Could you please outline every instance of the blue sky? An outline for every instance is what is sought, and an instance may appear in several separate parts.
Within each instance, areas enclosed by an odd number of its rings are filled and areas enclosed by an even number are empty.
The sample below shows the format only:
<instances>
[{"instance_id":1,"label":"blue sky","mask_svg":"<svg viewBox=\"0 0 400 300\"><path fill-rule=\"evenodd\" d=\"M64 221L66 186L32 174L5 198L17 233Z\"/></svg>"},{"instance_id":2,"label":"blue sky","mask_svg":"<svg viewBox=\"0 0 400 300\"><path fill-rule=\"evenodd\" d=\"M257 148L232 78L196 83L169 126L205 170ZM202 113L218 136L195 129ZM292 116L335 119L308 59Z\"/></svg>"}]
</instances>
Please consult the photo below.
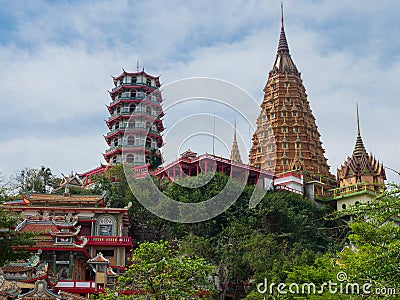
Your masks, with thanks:
<instances>
[{"instance_id":1,"label":"blue sky","mask_svg":"<svg viewBox=\"0 0 400 300\"><path fill-rule=\"evenodd\" d=\"M24 167L48 166L57 174L75 171L81 172L99 165L106 147L103 137L107 130L104 120L108 117L105 106L109 101L108 90L112 88L111 75L119 75L122 69L135 71L137 58L148 73L161 76L161 81L165 85L176 80L197 76L219 78L240 86L260 103L265 82L275 57L280 25L280 1L130 1L126 0L104 1L0 1L0 86L2 110L0 110L0 172L7 177ZM285 28L292 56L302 75L312 109L317 121L332 172L351 154L355 140L355 101L359 102L363 137L366 147L389 167L400 170L398 155L399 146L400 76L400 13L398 1L302 1L286 0L285 4ZM211 131L210 122L204 122L204 128L199 124L188 124L176 137L198 131ZM194 140L183 145L199 152L211 151L211 144ZM230 148L232 132L218 123L216 132ZM164 123L170 129L182 112L166 114ZM242 133L242 158L247 158L248 134ZM167 146L176 148L181 142L171 135L165 137ZM177 154L173 151L165 157L170 162ZM388 171L389 179L398 181L399 177ZM227 155L221 144L216 154ZM188 115L194 112L188 107L182 107ZM236 114L223 116L232 122Z\"/></svg>"}]
</instances>

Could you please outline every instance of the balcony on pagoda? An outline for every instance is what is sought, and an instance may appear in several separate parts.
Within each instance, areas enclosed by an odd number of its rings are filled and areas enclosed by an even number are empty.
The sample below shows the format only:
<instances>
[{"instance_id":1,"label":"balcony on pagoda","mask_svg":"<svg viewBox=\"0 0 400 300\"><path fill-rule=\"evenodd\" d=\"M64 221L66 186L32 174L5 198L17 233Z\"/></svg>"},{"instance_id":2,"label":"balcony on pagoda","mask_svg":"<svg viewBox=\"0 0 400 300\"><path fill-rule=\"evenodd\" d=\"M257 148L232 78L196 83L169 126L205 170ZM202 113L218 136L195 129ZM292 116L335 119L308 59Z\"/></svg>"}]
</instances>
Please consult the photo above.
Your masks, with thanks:
<instances>
[{"instance_id":1,"label":"balcony on pagoda","mask_svg":"<svg viewBox=\"0 0 400 300\"><path fill-rule=\"evenodd\" d=\"M345 186L338 188L332 190L334 199L338 199L350 196L351 195L368 193L372 195L379 195L382 190L384 186L383 184L373 184L362 182L356 184Z\"/></svg>"},{"instance_id":2,"label":"balcony on pagoda","mask_svg":"<svg viewBox=\"0 0 400 300\"><path fill-rule=\"evenodd\" d=\"M90 246L118 246L123 247L123 246L127 247L131 247L132 245L132 238L127 236L89 236L85 238L89 239L88 240L87 245Z\"/></svg>"},{"instance_id":3,"label":"balcony on pagoda","mask_svg":"<svg viewBox=\"0 0 400 300\"><path fill-rule=\"evenodd\" d=\"M88 295L93 294L98 291L96 291L96 285L95 281L85 281L65 280L59 280L55 286L54 288L56 292L61 291L78 294L86 294Z\"/></svg>"}]
</instances>

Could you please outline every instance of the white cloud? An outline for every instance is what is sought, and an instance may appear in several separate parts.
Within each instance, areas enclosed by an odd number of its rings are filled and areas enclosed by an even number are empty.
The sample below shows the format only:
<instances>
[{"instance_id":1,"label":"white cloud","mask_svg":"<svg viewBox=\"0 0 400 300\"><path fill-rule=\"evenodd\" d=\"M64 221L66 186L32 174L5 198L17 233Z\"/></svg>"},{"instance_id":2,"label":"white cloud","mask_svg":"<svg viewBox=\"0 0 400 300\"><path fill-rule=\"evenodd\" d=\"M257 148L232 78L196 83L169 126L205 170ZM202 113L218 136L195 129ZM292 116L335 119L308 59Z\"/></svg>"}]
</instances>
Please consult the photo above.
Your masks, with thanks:
<instances>
[{"instance_id":1,"label":"white cloud","mask_svg":"<svg viewBox=\"0 0 400 300\"><path fill-rule=\"evenodd\" d=\"M176 1L170 2L160 1L140 3L120 0L116 1L76 2L56 4L48 2L14 2L8 13L17 20L8 40L0 40L0 64L2 104L6 109L0 111L3 141L1 157L13 157L13 166L6 160L0 164L6 174L23 167L46 164L60 171L80 170L97 166L99 158L106 145L101 135L107 132L102 119L108 116L104 105L110 101L107 92L112 86L110 75L118 75L122 67L134 71L137 57L146 69L161 77L163 83L194 76L210 76L230 81L243 88L260 102L264 85L275 56L279 31L279 3L275 1L225 1L221 2L209 1L199 3ZM351 153L355 138L355 100L360 103L363 137L367 148L391 168L400 169L400 163L397 157L399 118L399 92L397 88L400 75L399 43L394 35L399 29L395 0L359 4L353 1L289 1L285 2L286 32L294 61L301 72L333 172ZM13 136L22 134L13 131L11 125L17 120L31 132L37 127L41 131L27 139L38 151L28 155L21 153L22 143L17 143ZM73 137L62 131L54 138L42 138L45 125L53 126L62 120L77 134ZM85 136L86 130L82 125L88 119L99 120L92 136ZM233 132L225 131L224 140L231 141ZM72 152L76 154L67 163L59 157L69 157ZM68 139L68 147L59 146L64 139ZM94 145L85 147L84 140ZM172 117L166 114L165 123ZM248 157L242 150L242 158Z\"/></svg>"},{"instance_id":2,"label":"white cloud","mask_svg":"<svg viewBox=\"0 0 400 300\"><path fill-rule=\"evenodd\" d=\"M16 139L7 140L0 143L0 149L1 165L4 170L7 170L8 175L14 174L25 167L39 168L42 166L50 167L54 174L68 174L72 171L76 171L81 172L99 166L101 158L100 153L105 150L103 139L100 135L94 136L93 135L87 136L83 135L77 137L69 136L41 138L33 137L23 137Z\"/></svg>"}]
</instances>

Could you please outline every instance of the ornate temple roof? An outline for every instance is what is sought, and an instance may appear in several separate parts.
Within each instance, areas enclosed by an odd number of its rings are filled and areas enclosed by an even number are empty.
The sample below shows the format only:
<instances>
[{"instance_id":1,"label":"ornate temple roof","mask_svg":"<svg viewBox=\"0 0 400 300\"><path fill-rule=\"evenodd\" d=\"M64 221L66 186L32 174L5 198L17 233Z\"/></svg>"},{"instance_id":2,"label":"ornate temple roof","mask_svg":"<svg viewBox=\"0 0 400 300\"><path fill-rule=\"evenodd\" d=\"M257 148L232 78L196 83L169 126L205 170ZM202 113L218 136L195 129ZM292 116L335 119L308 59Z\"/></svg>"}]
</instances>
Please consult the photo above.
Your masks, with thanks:
<instances>
[{"instance_id":1,"label":"ornate temple roof","mask_svg":"<svg viewBox=\"0 0 400 300\"><path fill-rule=\"evenodd\" d=\"M96 206L105 206L104 195L74 195L66 194L68 195L46 194L28 194L24 196L24 202L32 206L43 205L54 205L54 204L62 206L63 205L73 205L84 204Z\"/></svg>"},{"instance_id":2,"label":"ornate temple roof","mask_svg":"<svg viewBox=\"0 0 400 300\"><path fill-rule=\"evenodd\" d=\"M69 187L82 188L83 184L82 180L81 179L78 175L79 174L72 174L72 173L68 176L64 176L66 175L62 174L63 178L61 184L60 182L60 186L55 190L63 189L61 188Z\"/></svg>"},{"instance_id":3,"label":"ornate temple roof","mask_svg":"<svg viewBox=\"0 0 400 300\"><path fill-rule=\"evenodd\" d=\"M96 257L92 258L87 261L89 264L92 263L104 263L108 264L111 262L108 259L104 258L103 254L100 252L99 252Z\"/></svg>"},{"instance_id":4,"label":"ornate temple roof","mask_svg":"<svg viewBox=\"0 0 400 300\"><path fill-rule=\"evenodd\" d=\"M356 176L357 177L364 176L368 175L381 178L386 181L386 176L384 168L382 163L373 156L368 154L365 148L361 135L359 116L358 109L358 104L357 106L357 136L355 146L351 157L348 157L344 164L337 170L337 176L339 180L341 180L352 177Z\"/></svg>"}]
</instances>

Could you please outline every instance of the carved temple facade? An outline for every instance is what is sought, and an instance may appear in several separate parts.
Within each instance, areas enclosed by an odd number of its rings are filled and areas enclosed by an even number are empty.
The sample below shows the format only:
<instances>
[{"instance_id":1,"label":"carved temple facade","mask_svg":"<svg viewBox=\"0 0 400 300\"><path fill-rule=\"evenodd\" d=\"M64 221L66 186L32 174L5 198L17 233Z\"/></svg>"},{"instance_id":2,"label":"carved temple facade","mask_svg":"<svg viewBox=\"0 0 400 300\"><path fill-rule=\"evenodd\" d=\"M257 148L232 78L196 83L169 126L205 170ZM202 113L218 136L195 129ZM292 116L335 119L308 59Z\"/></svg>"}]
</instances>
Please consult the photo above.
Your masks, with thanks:
<instances>
[{"instance_id":1,"label":"carved temple facade","mask_svg":"<svg viewBox=\"0 0 400 300\"><path fill-rule=\"evenodd\" d=\"M264 88L264 96L261 106L261 112L256 122L257 126L252 139L253 143L249 155L249 164L253 166L274 172L277 176L283 178L279 181L284 183L297 181L301 175L302 185L313 182L311 194L315 194L321 197L325 195L327 191L335 186L334 176L330 173L329 168L316 123L306 93L301 74L292 59L285 33L282 7L280 37L276 57ZM277 184L281 187L286 184ZM291 176L296 172L297 176Z\"/></svg>"},{"instance_id":2,"label":"carved temple facade","mask_svg":"<svg viewBox=\"0 0 400 300\"><path fill-rule=\"evenodd\" d=\"M17 225L16 230L22 232L28 231L38 233L35 245L26 249L40 254L40 264L38 254L30 264L12 264L3 268L7 280L17 281L23 292L34 288L35 281L44 279L50 288L56 292L62 291L79 295L86 297L91 294L104 290L108 284L107 272L113 279L124 270L128 263L128 258L132 249L132 239L129 235L130 221L127 208L110 208L106 207L104 195L70 195L67 186L64 194L26 194L21 201L14 201L4 207L22 214L23 220ZM104 272L103 276L99 276L97 260L107 261L106 266L100 270Z\"/></svg>"}]
</instances>

